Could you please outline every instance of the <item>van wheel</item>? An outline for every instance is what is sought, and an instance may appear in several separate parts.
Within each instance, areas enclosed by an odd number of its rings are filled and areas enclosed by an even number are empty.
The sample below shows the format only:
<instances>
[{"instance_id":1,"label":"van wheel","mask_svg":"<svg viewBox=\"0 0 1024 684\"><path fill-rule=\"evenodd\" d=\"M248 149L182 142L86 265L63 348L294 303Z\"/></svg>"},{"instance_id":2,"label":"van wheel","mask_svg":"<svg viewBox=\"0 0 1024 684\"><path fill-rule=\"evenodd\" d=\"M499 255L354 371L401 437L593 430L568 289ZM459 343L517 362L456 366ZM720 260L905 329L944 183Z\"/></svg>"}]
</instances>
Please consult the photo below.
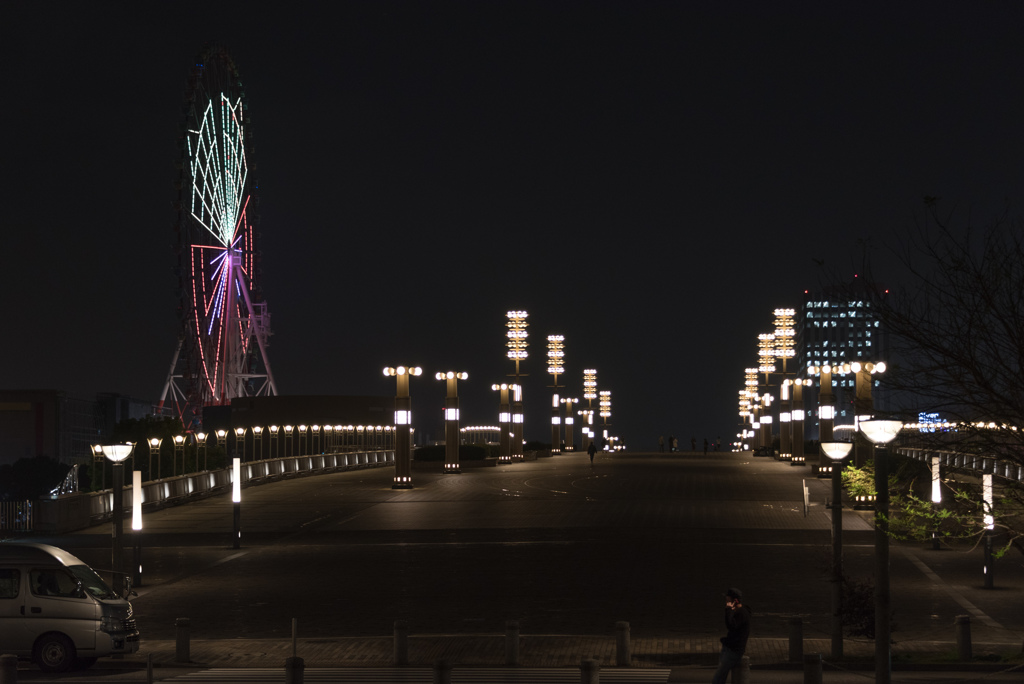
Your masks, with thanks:
<instances>
[{"instance_id":1,"label":"van wheel","mask_svg":"<svg viewBox=\"0 0 1024 684\"><path fill-rule=\"evenodd\" d=\"M41 670L48 672L61 672L69 670L75 661L75 650L73 645L67 637L61 634L47 634L36 643L34 658Z\"/></svg>"}]
</instances>

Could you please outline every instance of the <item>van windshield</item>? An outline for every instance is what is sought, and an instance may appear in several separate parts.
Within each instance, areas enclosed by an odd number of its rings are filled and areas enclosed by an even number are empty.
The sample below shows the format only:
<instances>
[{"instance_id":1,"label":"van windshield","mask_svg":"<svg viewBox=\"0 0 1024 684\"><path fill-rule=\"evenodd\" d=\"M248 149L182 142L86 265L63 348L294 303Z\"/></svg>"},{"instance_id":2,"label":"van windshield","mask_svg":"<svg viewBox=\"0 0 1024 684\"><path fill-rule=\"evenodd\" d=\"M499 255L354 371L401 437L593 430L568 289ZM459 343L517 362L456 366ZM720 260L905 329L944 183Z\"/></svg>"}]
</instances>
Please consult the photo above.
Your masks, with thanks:
<instances>
[{"instance_id":1,"label":"van windshield","mask_svg":"<svg viewBox=\"0 0 1024 684\"><path fill-rule=\"evenodd\" d=\"M116 599L120 597L113 591L109 587L91 567L84 565L74 565L67 568L79 582L80 581L85 590L94 597L100 599Z\"/></svg>"}]
</instances>

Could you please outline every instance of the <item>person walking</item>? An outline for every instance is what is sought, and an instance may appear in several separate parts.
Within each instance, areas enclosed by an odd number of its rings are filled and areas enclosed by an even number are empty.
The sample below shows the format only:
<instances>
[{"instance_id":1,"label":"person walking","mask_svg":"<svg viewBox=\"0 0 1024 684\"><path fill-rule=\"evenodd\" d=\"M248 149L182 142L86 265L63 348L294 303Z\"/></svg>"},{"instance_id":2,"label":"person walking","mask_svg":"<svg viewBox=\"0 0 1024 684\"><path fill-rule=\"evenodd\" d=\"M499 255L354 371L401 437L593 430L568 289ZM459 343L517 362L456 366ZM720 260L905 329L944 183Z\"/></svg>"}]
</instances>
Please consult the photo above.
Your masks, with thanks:
<instances>
[{"instance_id":1,"label":"person walking","mask_svg":"<svg viewBox=\"0 0 1024 684\"><path fill-rule=\"evenodd\" d=\"M704 451L704 455L706 456L708 452L708 448L709 444L707 439L705 436L703 443Z\"/></svg>"},{"instance_id":2,"label":"person walking","mask_svg":"<svg viewBox=\"0 0 1024 684\"><path fill-rule=\"evenodd\" d=\"M691 437L691 450L692 452L696 452L696 441L695 437Z\"/></svg>"},{"instance_id":3,"label":"person walking","mask_svg":"<svg viewBox=\"0 0 1024 684\"><path fill-rule=\"evenodd\" d=\"M659 452L664 452L664 436L662 435L663 436L659 436L658 445L659 443Z\"/></svg>"},{"instance_id":4,"label":"person walking","mask_svg":"<svg viewBox=\"0 0 1024 684\"><path fill-rule=\"evenodd\" d=\"M592 440L587 450L590 460L591 464L593 464L595 455L597 451L596 445Z\"/></svg>"},{"instance_id":5,"label":"person walking","mask_svg":"<svg viewBox=\"0 0 1024 684\"><path fill-rule=\"evenodd\" d=\"M725 594L726 601L725 620L727 634L720 639L722 645L718 667L712 679L712 684L725 684L730 672L741 663L749 636L751 611L742 601L742 592L736 588L729 588Z\"/></svg>"}]
</instances>

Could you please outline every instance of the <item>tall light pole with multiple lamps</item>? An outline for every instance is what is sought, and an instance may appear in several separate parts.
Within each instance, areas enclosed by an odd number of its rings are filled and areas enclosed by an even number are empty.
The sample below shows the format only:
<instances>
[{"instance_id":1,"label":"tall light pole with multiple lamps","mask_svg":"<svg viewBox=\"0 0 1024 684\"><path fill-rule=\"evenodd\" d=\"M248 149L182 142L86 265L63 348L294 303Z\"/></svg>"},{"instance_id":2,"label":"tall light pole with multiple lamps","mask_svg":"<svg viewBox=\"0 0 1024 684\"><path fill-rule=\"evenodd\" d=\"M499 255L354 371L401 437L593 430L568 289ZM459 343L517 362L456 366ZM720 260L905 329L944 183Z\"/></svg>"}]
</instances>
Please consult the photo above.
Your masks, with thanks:
<instances>
[{"instance_id":1,"label":"tall light pole with multiple lamps","mask_svg":"<svg viewBox=\"0 0 1024 684\"><path fill-rule=\"evenodd\" d=\"M557 390L562 387L558 382L558 375L564 374L564 335L549 335L547 339L548 347L548 361L547 372L553 376L553 383L550 387L555 390L552 397L551 418L551 454L561 453L560 437L561 433L561 404Z\"/></svg>"},{"instance_id":2,"label":"tall light pole with multiple lamps","mask_svg":"<svg viewBox=\"0 0 1024 684\"><path fill-rule=\"evenodd\" d=\"M512 391L512 429L513 435L511 447L513 460L522 460L524 456L523 450L524 420L522 401L522 391L520 367L520 363L528 357L528 342L527 321L528 313L524 311L507 311L507 356L515 365L515 382Z\"/></svg>"},{"instance_id":3,"label":"tall light pole with multiple lamps","mask_svg":"<svg viewBox=\"0 0 1024 684\"><path fill-rule=\"evenodd\" d=\"M392 488L397 489L405 489L412 488L411 467L411 453L412 449L411 434L412 417L411 412L411 400L409 392L409 377L422 375L422 369L418 367L397 366L399 367L388 367L383 370L385 377L395 377L397 384L395 404L394 421L396 430L395 447L395 473Z\"/></svg>"},{"instance_id":4,"label":"tall light pole with multiple lamps","mask_svg":"<svg viewBox=\"0 0 1024 684\"><path fill-rule=\"evenodd\" d=\"M446 399L444 415L445 419L446 454L444 473L460 473L459 450L460 433L459 426L459 402L457 388L457 381L468 379L468 373L449 371L445 373L439 372L434 376L437 380L446 382Z\"/></svg>"}]
</instances>

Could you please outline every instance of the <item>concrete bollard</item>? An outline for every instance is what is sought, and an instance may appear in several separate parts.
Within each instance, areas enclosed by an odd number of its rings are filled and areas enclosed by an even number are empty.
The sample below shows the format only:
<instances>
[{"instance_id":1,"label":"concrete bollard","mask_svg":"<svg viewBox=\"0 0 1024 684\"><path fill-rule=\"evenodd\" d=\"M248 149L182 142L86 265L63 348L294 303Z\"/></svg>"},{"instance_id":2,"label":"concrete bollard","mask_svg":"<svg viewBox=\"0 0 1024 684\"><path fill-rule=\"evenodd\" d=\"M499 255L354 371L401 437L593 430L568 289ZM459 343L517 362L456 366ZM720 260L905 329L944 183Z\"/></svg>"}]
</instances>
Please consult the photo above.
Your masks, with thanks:
<instances>
[{"instance_id":1,"label":"concrete bollard","mask_svg":"<svg viewBox=\"0 0 1024 684\"><path fill-rule=\"evenodd\" d=\"M792 618L788 621L789 627L789 662L798 663L803 661L803 637L802 618Z\"/></svg>"},{"instance_id":2,"label":"concrete bollard","mask_svg":"<svg viewBox=\"0 0 1024 684\"><path fill-rule=\"evenodd\" d=\"M146 684L153 684L154 680L153 663L153 656L152 652L147 654L146 669Z\"/></svg>"},{"instance_id":3,"label":"concrete bollard","mask_svg":"<svg viewBox=\"0 0 1024 684\"><path fill-rule=\"evenodd\" d=\"M184 663L190 662L190 618L178 618L175 621L176 637L175 662Z\"/></svg>"},{"instance_id":4,"label":"concrete bollard","mask_svg":"<svg viewBox=\"0 0 1024 684\"><path fill-rule=\"evenodd\" d=\"M581 660L580 668L581 676L580 680L581 684L600 684L600 668L598 660L591 658L585 658Z\"/></svg>"},{"instance_id":5,"label":"concrete bollard","mask_svg":"<svg viewBox=\"0 0 1024 684\"><path fill-rule=\"evenodd\" d=\"M302 657L293 656L285 659L285 684L304 684L304 661Z\"/></svg>"},{"instance_id":6,"label":"concrete bollard","mask_svg":"<svg viewBox=\"0 0 1024 684\"><path fill-rule=\"evenodd\" d=\"M433 669L433 684L451 684L452 680L452 666L449 660L445 659L439 659L434 662Z\"/></svg>"},{"instance_id":7,"label":"concrete bollard","mask_svg":"<svg viewBox=\"0 0 1024 684\"><path fill-rule=\"evenodd\" d=\"M956 616L956 642L958 657L961 661L969 661L973 659L973 654L971 634L970 616L964 615Z\"/></svg>"},{"instance_id":8,"label":"concrete bollard","mask_svg":"<svg viewBox=\"0 0 1024 684\"><path fill-rule=\"evenodd\" d=\"M631 663L630 632L630 626L628 622L622 621L616 623L616 665L619 667L629 667Z\"/></svg>"},{"instance_id":9,"label":"concrete bollard","mask_svg":"<svg viewBox=\"0 0 1024 684\"><path fill-rule=\"evenodd\" d=\"M0 655L0 684L17 684L18 679L17 670L17 656L10 654Z\"/></svg>"},{"instance_id":10,"label":"concrete bollard","mask_svg":"<svg viewBox=\"0 0 1024 684\"><path fill-rule=\"evenodd\" d=\"M506 628L505 651L505 665L511 667L515 667L519 666L519 625L518 621L506 621Z\"/></svg>"},{"instance_id":11,"label":"concrete bollard","mask_svg":"<svg viewBox=\"0 0 1024 684\"><path fill-rule=\"evenodd\" d=\"M819 653L805 655L803 660L804 666L804 684L822 684L822 655Z\"/></svg>"},{"instance_id":12,"label":"concrete bollard","mask_svg":"<svg viewBox=\"0 0 1024 684\"><path fill-rule=\"evenodd\" d=\"M393 665L397 667L405 667L409 665L408 656L408 626L406 621L400 620L394 622Z\"/></svg>"},{"instance_id":13,"label":"concrete bollard","mask_svg":"<svg viewBox=\"0 0 1024 684\"><path fill-rule=\"evenodd\" d=\"M740 664L732 670L732 684L750 684L750 657L745 655L741 657Z\"/></svg>"}]
</instances>

